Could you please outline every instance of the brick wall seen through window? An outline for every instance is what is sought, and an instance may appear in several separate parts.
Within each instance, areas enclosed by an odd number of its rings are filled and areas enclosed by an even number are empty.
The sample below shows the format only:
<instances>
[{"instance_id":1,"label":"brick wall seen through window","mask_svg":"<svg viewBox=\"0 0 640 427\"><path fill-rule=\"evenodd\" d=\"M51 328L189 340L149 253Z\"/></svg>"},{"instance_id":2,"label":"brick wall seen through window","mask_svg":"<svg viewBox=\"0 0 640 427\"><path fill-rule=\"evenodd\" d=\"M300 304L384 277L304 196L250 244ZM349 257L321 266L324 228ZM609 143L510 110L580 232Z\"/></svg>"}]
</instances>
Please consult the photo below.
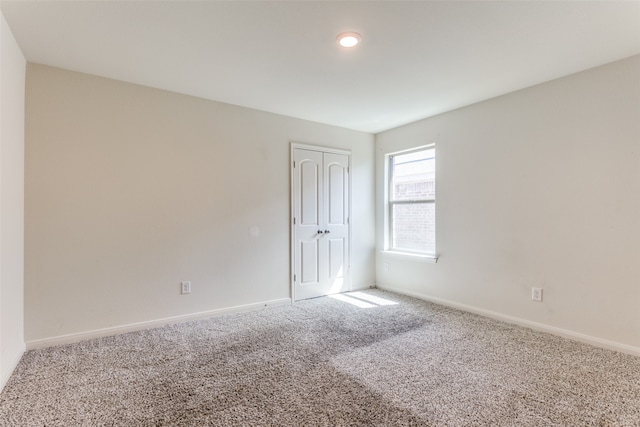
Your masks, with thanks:
<instances>
[{"instance_id":1,"label":"brick wall seen through window","mask_svg":"<svg viewBox=\"0 0 640 427\"><path fill-rule=\"evenodd\" d=\"M389 194L389 217L390 245L389 249L393 250L435 255L435 147L428 148L389 156L390 177Z\"/></svg>"}]
</instances>

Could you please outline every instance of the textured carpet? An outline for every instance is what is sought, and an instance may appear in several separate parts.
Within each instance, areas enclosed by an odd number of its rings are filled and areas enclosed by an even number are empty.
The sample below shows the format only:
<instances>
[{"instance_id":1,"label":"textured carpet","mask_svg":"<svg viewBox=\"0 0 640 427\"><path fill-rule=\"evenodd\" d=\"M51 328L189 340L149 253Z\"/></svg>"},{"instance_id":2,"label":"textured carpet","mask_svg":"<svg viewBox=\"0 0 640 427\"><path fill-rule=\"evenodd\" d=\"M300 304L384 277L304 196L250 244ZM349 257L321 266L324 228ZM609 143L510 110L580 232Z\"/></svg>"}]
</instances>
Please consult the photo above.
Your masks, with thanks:
<instances>
[{"instance_id":1,"label":"textured carpet","mask_svg":"<svg viewBox=\"0 0 640 427\"><path fill-rule=\"evenodd\" d=\"M320 298L285 306L203 320L27 352L0 396L0 426L303 426L473 426L640 426L640 358L579 344L564 339L387 292L376 290L352 294L348 299Z\"/></svg>"}]
</instances>

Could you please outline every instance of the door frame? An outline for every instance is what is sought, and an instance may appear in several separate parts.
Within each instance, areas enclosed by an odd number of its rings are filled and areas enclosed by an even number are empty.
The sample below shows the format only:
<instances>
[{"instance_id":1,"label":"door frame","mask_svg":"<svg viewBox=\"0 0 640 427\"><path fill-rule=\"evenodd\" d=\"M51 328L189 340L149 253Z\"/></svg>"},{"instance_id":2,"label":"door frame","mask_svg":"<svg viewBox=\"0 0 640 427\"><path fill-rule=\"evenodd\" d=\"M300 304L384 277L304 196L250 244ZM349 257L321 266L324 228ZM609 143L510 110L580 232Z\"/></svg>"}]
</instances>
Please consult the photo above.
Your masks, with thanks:
<instances>
[{"instance_id":1,"label":"door frame","mask_svg":"<svg viewBox=\"0 0 640 427\"><path fill-rule=\"evenodd\" d=\"M336 148L306 144L292 141L290 144L290 157L289 161L290 169L290 216L289 220L290 224L290 296L292 303L296 301L295 294L295 282L294 278L295 272L295 225L293 220L295 215L294 192L294 171L293 162L295 149L302 149L327 153L346 155L348 158L348 208L348 260L347 273L348 291L352 291L351 271L352 249L352 224L351 220L352 206L352 175L351 171L352 161L352 152L348 150Z\"/></svg>"}]
</instances>

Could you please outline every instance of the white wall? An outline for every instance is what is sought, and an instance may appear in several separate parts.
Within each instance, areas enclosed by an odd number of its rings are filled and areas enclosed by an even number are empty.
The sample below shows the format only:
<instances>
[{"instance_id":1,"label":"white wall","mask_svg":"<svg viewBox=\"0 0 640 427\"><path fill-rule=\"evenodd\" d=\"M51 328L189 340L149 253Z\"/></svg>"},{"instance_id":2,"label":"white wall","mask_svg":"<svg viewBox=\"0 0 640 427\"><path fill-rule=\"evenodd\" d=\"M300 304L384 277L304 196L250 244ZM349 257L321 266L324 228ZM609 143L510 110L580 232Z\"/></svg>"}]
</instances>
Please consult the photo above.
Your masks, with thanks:
<instances>
[{"instance_id":1,"label":"white wall","mask_svg":"<svg viewBox=\"0 0 640 427\"><path fill-rule=\"evenodd\" d=\"M374 181L374 139L372 135L39 65L27 64L26 163L26 201L25 334L28 345L33 341L249 304L279 301L290 297L290 181L289 154L292 141L352 150L353 206L353 245L352 280L354 287L367 287L375 282ZM178 292L181 280L192 281L192 294L183 296ZM248 229L259 226L259 238L251 238Z\"/></svg>"},{"instance_id":2,"label":"white wall","mask_svg":"<svg viewBox=\"0 0 640 427\"><path fill-rule=\"evenodd\" d=\"M25 91L25 59L14 38L4 16L0 15L0 389L1 391L24 351L23 321L24 253L24 113Z\"/></svg>"},{"instance_id":3,"label":"white wall","mask_svg":"<svg viewBox=\"0 0 640 427\"><path fill-rule=\"evenodd\" d=\"M377 230L377 282L380 286L512 320L520 320L595 341L640 353L640 55L576 74L382 133L376 138ZM394 258L383 253L383 222L384 154L429 142L437 143L437 245L440 258L436 265ZM543 287L545 300L541 303L530 300L531 287ZM389 263L389 272L384 271L384 263Z\"/></svg>"},{"instance_id":4,"label":"white wall","mask_svg":"<svg viewBox=\"0 0 640 427\"><path fill-rule=\"evenodd\" d=\"M636 56L379 134L376 138L375 158L371 135L33 64L27 69L25 335L30 342L247 304L282 300L289 297L289 141L295 141L353 150L354 219L352 276L355 287L367 287L370 283L451 304L640 351L640 80L640 57ZM438 153L438 264L428 264L382 255L383 234L383 154L436 141ZM530 287L544 287L544 303L530 301ZM179 296L179 281L192 280L193 294ZM373 223L373 164L375 168L377 227ZM259 239L248 236L252 225L261 228ZM372 236L375 232L378 248L375 265Z\"/></svg>"}]
</instances>

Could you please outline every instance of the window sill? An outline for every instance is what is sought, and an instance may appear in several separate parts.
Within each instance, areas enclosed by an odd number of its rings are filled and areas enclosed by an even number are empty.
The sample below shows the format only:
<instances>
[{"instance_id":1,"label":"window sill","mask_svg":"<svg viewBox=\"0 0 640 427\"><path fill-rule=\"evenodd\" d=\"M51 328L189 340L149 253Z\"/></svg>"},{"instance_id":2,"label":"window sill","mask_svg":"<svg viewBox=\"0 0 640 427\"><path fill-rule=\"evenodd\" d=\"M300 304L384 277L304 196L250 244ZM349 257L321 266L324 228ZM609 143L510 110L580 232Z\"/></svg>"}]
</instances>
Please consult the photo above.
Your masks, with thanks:
<instances>
[{"instance_id":1,"label":"window sill","mask_svg":"<svg viewBox=\"0 0 640 427\"><path fill-rule=\"evenodd\" d=\"M381 254L386 257L405 260L410 260L415 261L435 264L438 260L438 256L415 254L406 252L390 251L380 251Z\"/></svg>"}]
</instances>

